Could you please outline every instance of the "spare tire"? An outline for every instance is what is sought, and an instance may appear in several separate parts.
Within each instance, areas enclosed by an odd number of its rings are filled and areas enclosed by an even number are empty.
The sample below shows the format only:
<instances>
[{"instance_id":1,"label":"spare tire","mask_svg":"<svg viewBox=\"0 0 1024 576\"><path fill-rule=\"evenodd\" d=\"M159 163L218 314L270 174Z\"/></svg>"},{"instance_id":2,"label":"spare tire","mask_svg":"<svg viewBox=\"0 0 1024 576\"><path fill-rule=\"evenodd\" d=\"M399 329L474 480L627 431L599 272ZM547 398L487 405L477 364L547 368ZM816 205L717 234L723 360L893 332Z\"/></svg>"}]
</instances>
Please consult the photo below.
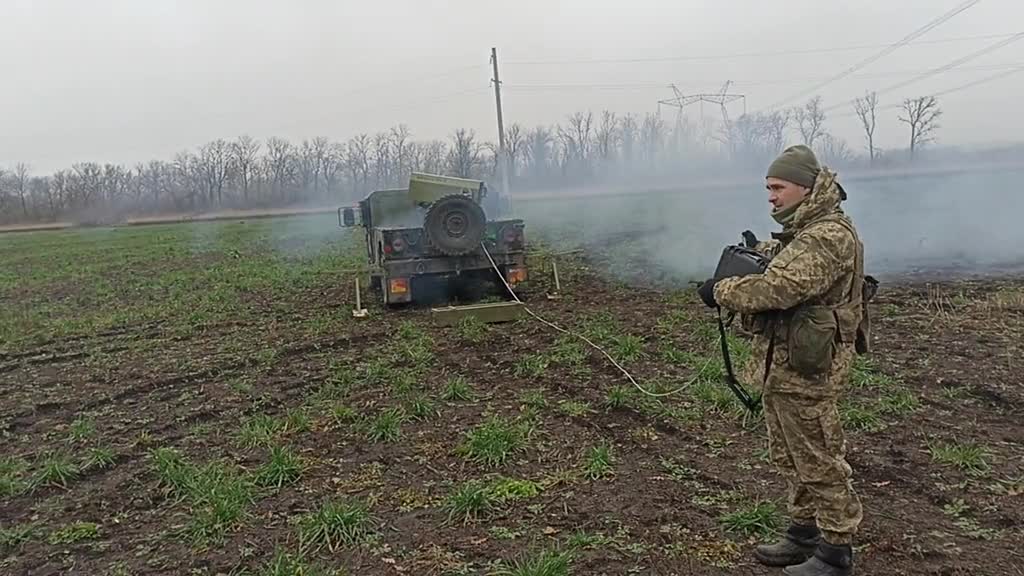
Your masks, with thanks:
<instances>
[{"instance_id":1,"label":"spare tire","mask_svg":"<svg viewBox=\"0 0 1024 576\"><path fill-rule=\"evenodd\" d=\"M460 255L468 253L477 248L483 239L486 229L486 217L482 208L468 196L460 195L451 195L443 197L432 204L424 218L424 228L429 244L446 255Z\"/></svg>"}]
</instances>

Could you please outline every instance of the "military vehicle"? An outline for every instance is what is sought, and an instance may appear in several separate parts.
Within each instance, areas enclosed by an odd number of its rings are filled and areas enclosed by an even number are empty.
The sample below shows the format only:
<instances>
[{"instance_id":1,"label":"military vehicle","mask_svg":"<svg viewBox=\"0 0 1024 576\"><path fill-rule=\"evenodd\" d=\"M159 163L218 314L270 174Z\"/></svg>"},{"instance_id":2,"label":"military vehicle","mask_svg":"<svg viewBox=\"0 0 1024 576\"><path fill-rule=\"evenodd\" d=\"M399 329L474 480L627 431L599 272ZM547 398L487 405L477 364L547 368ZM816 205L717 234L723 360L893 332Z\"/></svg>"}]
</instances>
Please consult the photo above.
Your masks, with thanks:
<instances>
[{"instance_id":1,"label":"military vehicle","mask_svg":"<svg viewBox=\"0 0 1024 576\"><path fill-rule=\"evenodd\" d=\"M482 298L481 283L507 295L507 290L495 272L489 254L506 282L513 288L527 281L524 229L523 220L499 217L499 199L489 196L485 182L478 180L413 172L407 188L378 190L370 193L355 206L338 208L339 226L346 227L361 225L365 232L371 286L386 306L413 302L428 294L454 295L459 301Z\"/></svg>"}]
</instances>

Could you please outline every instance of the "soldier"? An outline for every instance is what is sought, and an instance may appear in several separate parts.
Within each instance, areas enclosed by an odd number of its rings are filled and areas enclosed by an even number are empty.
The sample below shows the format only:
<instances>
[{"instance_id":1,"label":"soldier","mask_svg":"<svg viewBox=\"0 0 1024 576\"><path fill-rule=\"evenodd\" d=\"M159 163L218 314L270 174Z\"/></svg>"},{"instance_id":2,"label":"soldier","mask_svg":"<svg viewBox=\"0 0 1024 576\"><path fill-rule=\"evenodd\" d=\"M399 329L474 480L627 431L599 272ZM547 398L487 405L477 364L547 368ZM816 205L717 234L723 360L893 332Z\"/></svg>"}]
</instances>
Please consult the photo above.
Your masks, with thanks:
<instances>
[{"instance_id":1,"label":"soldier","mask_svg":"<svg viewBox=\"0 0 1024 576\"><path fill-rule=\"evenodd\" d=\"M707 281L698 292L709 307L720 306L740 314L742 325L754 335L752 372L763 385L762 399L772 461L787 480L790 526L779 542L757 546L755 556L762 564L787 567L783 573L792 576L835 576L852 574L852 540L862 519L862 506L851 482L852 470L845 458L846 444L837 407L838 398L847 383L855 352L863 350L863 246L851 221L839 206L846 196L833 171L820 166L811 149L802 145L788 148L768 167L766 181L773 217L783 228L767 242L757 242L754 248L772 258L765 273ZM747 241L756 240L749 231L743 234Z\"/></svg>"}]
</instances>

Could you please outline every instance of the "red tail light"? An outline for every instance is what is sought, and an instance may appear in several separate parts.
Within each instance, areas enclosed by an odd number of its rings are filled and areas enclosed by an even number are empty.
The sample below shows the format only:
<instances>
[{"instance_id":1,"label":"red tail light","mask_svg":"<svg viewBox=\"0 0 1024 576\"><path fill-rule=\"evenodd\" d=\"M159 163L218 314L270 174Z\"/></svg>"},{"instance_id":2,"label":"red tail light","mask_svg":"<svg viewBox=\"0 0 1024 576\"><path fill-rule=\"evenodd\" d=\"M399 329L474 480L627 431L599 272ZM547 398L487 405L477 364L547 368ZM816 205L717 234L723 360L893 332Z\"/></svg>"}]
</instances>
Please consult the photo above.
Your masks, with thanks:
<instances>
[{"instance_id":1,"label":"red tail light","mask_svg":"<svg viewBox=\"0 0 1024 576\"><path fill-rule=\"evenodd\" d=\"M406 247L405 240L401 237L397 237L392 240L391 247L395 252L402 252Z\"/></svg>"}]
</instances>

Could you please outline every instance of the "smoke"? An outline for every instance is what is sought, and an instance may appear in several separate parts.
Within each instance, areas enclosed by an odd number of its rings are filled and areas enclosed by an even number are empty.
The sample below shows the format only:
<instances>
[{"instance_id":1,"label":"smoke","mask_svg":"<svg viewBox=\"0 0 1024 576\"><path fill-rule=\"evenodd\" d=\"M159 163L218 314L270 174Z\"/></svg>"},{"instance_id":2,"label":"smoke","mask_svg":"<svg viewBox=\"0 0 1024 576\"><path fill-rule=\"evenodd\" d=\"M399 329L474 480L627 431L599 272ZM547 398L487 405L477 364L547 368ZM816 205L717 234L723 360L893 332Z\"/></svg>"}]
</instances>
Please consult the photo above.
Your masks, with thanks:
<instances>
[{"instance_id":1,"label":"smoke","mask_svg":"<svg viewBox=\"0 0 1024 576\"><path fill-rule=\"evenodd\" d=\"M513 208L526 222L528 239L539 240L568 249L582 247L595 256L606 273L631 282L680 284L705 278L712 273L724 245L739 243L742 230L750 229L762 240L780 228L769 216L770 208L762 177L750 175L726 183L706 184L684 182L675 187L625 190L596 186L578 195L555 191L517 199ZM1024 227L1019 226L1024 200L1018 189L1024 167L998 169L979 166L961 167L955 171L889 174L872 177L840 174L840 180L849 197L842 207L855 221L864 243L867 272L883 279L923 274L953 277L990 274L1024 269Z\"/></svg>"}]
</instances>

